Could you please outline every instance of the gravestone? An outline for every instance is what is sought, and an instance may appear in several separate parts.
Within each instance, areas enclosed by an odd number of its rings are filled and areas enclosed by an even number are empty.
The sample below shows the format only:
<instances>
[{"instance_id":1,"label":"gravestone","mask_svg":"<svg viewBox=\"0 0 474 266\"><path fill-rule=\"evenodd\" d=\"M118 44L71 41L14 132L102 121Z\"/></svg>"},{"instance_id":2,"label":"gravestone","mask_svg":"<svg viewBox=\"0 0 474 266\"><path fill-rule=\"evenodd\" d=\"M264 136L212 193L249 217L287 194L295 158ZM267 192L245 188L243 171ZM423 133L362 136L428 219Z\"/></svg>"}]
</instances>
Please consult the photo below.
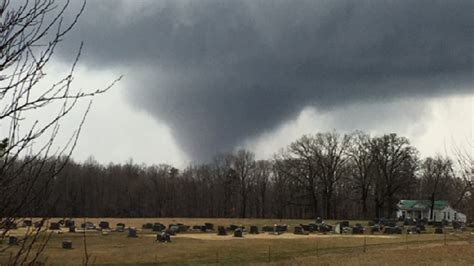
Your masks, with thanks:
<instances>
[{"instance_id":1,"label":"gravestone","mask_svg":"<svg viewBox=\"0 0 474 266\"><path fill-rule=\"evenodd\" d=\"M169 234L165 232L162 232L157 234L157 239L155 240L161 243L167 243L171 242L171 238L170 234Z\"/></svg>"},{"instance_id":2,"label":"gravestone","mask_svg":"<svg viewBox=\"0 0 474 266\"><path fill-rule=\"evenodd\" d=\"M287 232L288 228L288 226L286 225L276 225L275 230L275 231L280 233L285 232Z\"/></svg>"},{"instance_id":3,"label":"gravestone","mask_svg":"<svg viewBox=\"0 0 474 266\"><path fill-rule=\"evenodd\" d=\"M313 224L309 224L309 232L312 232L310 233L318 231L318 227L319 228L317 224L311 223Z\"/></svg>"},{"instance_id":4,"label":"gravestone","mask_svg":"<svg viewBox=\"0 0 474 266\"><path fill-rule=\"evenodd\" d=\"M185 232L189 230L189 226L183 224L177 223L179 224L175 224L178 226L178 231L176 232Z\"/></svg>"},{"instance_id":5,"label":"gravestone","mask_svg":"<svg viewBox=\"0 0 474 266\"><path fill-rule=\"evenodd\" d=\"M299 226L295 226L297 227L294 227L294 234L301 235L308 235L308 232L305 231L303 227Z\"/></svg>"},{"instance_id":6,"label":"gravestone","mask_svg":"<svg viewBox=\"0 0 474 266\"><path fill-rule=\"evenodd\" d=\"M154 223L152 229L152 231L156 232L165 230L166 229L165 225L164 225L160 223Z\"/></svg>"},{"instance_id":7,"label":"gravestone","mask_svg":"<svg viewBox=\"0 0 474 266\"><path fill-rule=\"evenodd\" d=\"M326 233L332 231L332 226L328 224L321 224L319 227L319 232Z\"/></svg>"},{"instance_id":8,"label":"gravestone","mask_svg":"<svg viewBox=\"0 0 474 266\"><path fill-rule=\"evenodd\" d=\"M443 228L442 227L439 227L435 228L435 234L443 234Z\"/></svg>"},{"instance_id":9,"label":"gravestone","mask_svg":"<svg viewBox=\"0 0 474 266\"><path fill-rule=\"evenodd\" d=\"M341 227L349 227L350 224L349 221L341 221L340 223Z\"/></svg>"},{"instance_id":10,"label":"gravestone","mask_svg":"<svg viewBox=\"0 0 474 266\"><path fill-rule=\"evenodd\" d=\"M72 249L72 241L70 240L63 240L62 243L62 248L65 249Z\"/></svg>"},{"instance_id":11,"label":"gravestone","mask_svg":"<svg viewBox=\"0 0 474 266\"><path fill-rule=\"evenodd\" d=\"M423 223L419 223L418 225L417 223L417 227L418 227L420 231L426 231L426 228L424 224Z\"/></svg>"},{"instance_id":12,"label":"gravestone","mask_svg":"<svg viewBox=\"0 0 474 266\"><path fill-rule=\"evenodd\" d=\"M30 219L25 219L23 222L23 227L31 227L32 225L32 220Z\"/></svg>"},{"instance_id":13,"label":"gravestone","mask_svg":"<svg viewBox=\"0 0 474 266\"><path fill-rule=\"evenodd\" d=\"M102 229L110 229L110 227L109 222L105 221L101 221L99 224L99 228Z\"/></svg>"},{"instance_id":14,"label":"gravestone","mask_svg":"<svg viewBox=\"0 0 474 266\"><path fill-rule=\"evenodd\" d=\"M60 230L60 224L58 223L52 222L54 223L50 223L50 225L49 229L52 230Z\"/></svg>"},{"instance_id":15,"label":"gravestone","mask_svg":"<svg viewBox=\"0 0 474 266\"><path fill-rule=\"evenodd\" d=\"M266 225L262 227L262 231L265 232L272 232L274 231L274 227L272 226L268 226Z\"/></svg>"},{"instance_id":16,"label":"gravestone","mask_svg":"<svg viewBox=\"0 0 474 266\"><path fill-rule=\"evenodd\" d=\"M462 226L462 224L460 222L454 221L453 220L452 225L454 230L460 230Z\"/></svg>"},{"instance_id":17,"label":"gravestone","mask_svg":"<svg viewBox=\"0 0 474 266\"><path fill-rule=\"evenodd\" d=\"M223 226L218 226L218 235L227 235L227 232L225 227Z\"/></svg>"},{"instance_id":18,"label":"gravestone","mask_svg":"<svg viewBox=\"0 0 474 266\"><path fill-rule=\"evenodd\" d=\"M243 237L243 233L241 228L236 228L234 231L234 237Z\"/></svg>"},{"instance_id":19,"label":"gravestone","mask_svg":"<svg viewBox=\"0 0 474 266\"><path fill-rule=\"evenodd\" d=\"M66 222L64 223L65 227L70 228L68 227L75 226L75 221L69 219L64 221Z\"/></svg>"},{"instance_id":20,"label":"gravestone","mask_svg":"<svg viewBox=\"0 0 474 266\"><path fill-rule=\"evenodd\" d=\"M299 228L300 226L304 231L308 232L312 231L309 229L311 228L310 225L300 224Z\"/></svg>"},{"instance_id":21,"label":"gravestone","mask_svg":"<svg viewBox=\"0 0 474 266\"><path fill-rule=\"evenodd\" d=\"M335 230L334 230L336 234L342 234L341 226L338 222L335 226Z\"/></svg>"},{"instance_id":22,"label":"gravestone","mask_svg":"<svg viewBox=\"0 0 474 266\"><path fill-rule=\"evenodd\" d=\"M83 228L85 230L92 230L96 229L96 226L91 222L86 222L81 224L81 228Z\"/></svg>"},{"instance_id":23,"label":"gravestone","mask_svg":"<svg viewBox=\"0 0 474 266\"><path fill-rule=\"evenodd\" d=\"M402 234L402 229L399 227L391 227L387 226L385 227L384 228L384 232L382 233L387 234Z\"/></svg>"},{"instance_id":24,"label":"gravestone","mask_svg":"<svg viewBox=\"0 0 474 266\"><path fill-rule=\"evenodd\" d=\"M2 224L1 224L0 228L5 228L9 230L12 229L17 229L17 223L16 223L12 221L7 221L9 220L6 221Z\"/></svg>"},{"instance_id":25,"label":"gravestone","mask_svg":"<svg viewBox=\"0 0 474 266\"><path fill-rule=\"evenodd\" d=\"M414 226L407 230L407 233L416 234L420 234L421 232L420 228L416 226Z\"/></svg>"},{"instance_id":26,"label":"gravestone","mask_svg":"<svg viewBox=\"0 0 474 266\"><path fill-rule=\"evenodd\" d=\"M181 229L182 228L178 225L174 225L170 226L168 230L166 231L171 232L172 235L175 235L177 233L182 232Z\"/></svg>"},{"instance_id":27,"label":"gravestone","mask_svg":"<svg viewBox=\"0 0 474 266\"><path fill-rule=\"evenodd\" d=\"M8 244L11 245L17 245L18 243L18 238L14 236L9 236L8 240Z\"/></svg>"},{"instance_id":28,"label":"gravestone","mask_svg":"<svg viewBox=\"0 0 474 266\"><path fill-rule=\"evenodd\" d=\"M444 227L444 223L440 221L436 222L433 222L433 227L438 228L443 228Z\"/></svg>"},{"instance_id":29,"label":"gravestone","mask_svg":"<svg viewBox=\"0 0 474 266\"><path fill-rule=\"evenodd\" d=\"M194 225L192 228L192 229L197 231L201 231L202 230L201 226L202 227L201 225Z\"/></svg>"},{"instance_id":30,"label":"gravestone","mask_svg":"<svg viewBox=\"0 0 474 266\"><path fill-rule=\"evenodd\" d=\"M323 219L321 217L317 217L315 221L317 223L315 224L319 224L323 223Z\"/></svg>"},{"instance_id":31,"label":"gravestone","mask_svg":"<svg viewBox=\"0 0 474 266\"><path fill-rule=\"evenodd\" d=\"M352 234L364 234L364 226L363 228L360 224L356 224L353 228L352 226Z\"/></svg>"},{"instance_id":32,"label":"gravestone","mask_svg":"<svg viewBox=\"0 0 474 266\"><path fill-rule=\"evenodd\" d=\"M377 233L380 232L380 227L375 225L371 227L371 231L372 235L373 233Z\"/></svg>"},{"instance_id":33,"label":"gravestone","mask_svg":"<svg viewBox=\"0 0 474 266\"><path fill-rule=\"evenodd\" d=\"M204 226L205 224L205 229L210 231L214 231L214 224L210 223L205 223Z\"/></svg>"},{"instance_id":34,"label":"gravestone","mask_svg":"<svg viewBox=\"0 0 474 266\"><path fill-rule=\"evenodd\" d=\"M76 226L74 225L70 226L69 227L69 232L71 233L75 233L76 232L75 228L76 230Z\"/></svg>"},{"instance_id":35,"label":"gravestone","mask_svg":"<svg viewBox=\"0 0 474 266\"><path fill-rule=\"evenodd\" d=\"M233 231L239 227L236 225L230 224L232 225L228 225L230 226L226 229L229 231Z\"/></svg>"},{"instance_id":36,"label":"gravestone","mask_svg":"<svg viewBox=\"0 0 474 266\"><path fill-rule=\"evenodd\" d=\"M259 234L258 226L250 226L250 234Z\"/></svg>"},{"instance_id":37,"label":"gravestone","mask_svg":"<svg viewBox=\"0 0 474 266\"><path fill-rule=\"evenodd\" d=\"M152 229L153 228L153 224L151 223L146 223L142 225L142 229Z\"/></svg>"},{"instance_id":38,"label":"gravestone","mask_svg":"<svg viewBox=\"0 0 474 266\"><path fill-rule=\"evenodd\" d=\"M128 231L128 237L136 238L137 236L137 230L134 228L129 228Z\"/></svg>"},{"instance_id":39,"label":"gravestone","mask_svg":"<svg viewBox=\"0 0 474 266\"><path fill-rule=\"evenodd\" d=\"M119 232L124 232L125 230L125 224L123 223L117 223L116 226L116 231Z\"/></svg>"}]
</instances>

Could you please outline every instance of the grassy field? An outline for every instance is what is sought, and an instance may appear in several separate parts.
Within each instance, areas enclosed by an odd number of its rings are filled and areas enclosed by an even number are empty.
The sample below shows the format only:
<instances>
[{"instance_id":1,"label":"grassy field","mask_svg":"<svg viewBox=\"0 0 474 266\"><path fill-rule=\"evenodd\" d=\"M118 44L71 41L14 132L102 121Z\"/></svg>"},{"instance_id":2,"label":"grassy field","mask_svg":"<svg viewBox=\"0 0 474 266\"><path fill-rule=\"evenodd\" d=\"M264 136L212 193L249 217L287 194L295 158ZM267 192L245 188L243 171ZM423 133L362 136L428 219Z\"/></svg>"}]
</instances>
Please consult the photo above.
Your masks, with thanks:
<instances>
[{"instance_id":1,"label":"grassy field","mask_svg":"<svg viewBox=\"0 0 474 266\"><path fill-rule=\"evenodd\" d=\"M213 264L237 265L248 264L276 264L280 265L299 264L349 265L383 264L394 265L421 264L432 265L437 263L441 265L450 264L474 265L474 237L469 232L440 235L429 233L418 235L358 235L312 234L305 236L292 234L292 226L312 222L307 220L224 219L193 219L171 218L143 219L109 219L87 219L97 224L101 220L108 220L113 228L117 222L123 222L128 226L140 228L144 222L160 222L166 225L179 222L190 225L196 225L210 222L219 225L272 225L276 223L284 223L290 226L290 232L280 235L261 234L256 236L247 234L242 238L235 238L231 236L218 236L214 233L183 233L172 238L172 243L161 244L155 241L156 233L146 230L138 230L138 238L128 238L127 233L112 232L108 235L103 235L97 231L89 231L85 233L88 251L91 255L91 261L95 264L109 264L118 265L133 264L137 265L168 264L192 265ZM41 259L50 265L81 264L84 257L84 233L52 233L46 250ZM61 242L66 239L73 241L73 250L61 249ZM0 258L0 262L6 260L9 252L14 252L17 247L12 246ZM21 235L23 228L10 233ZM76 219L76 225L83 220Z\"/></svg>"}]
</instances>

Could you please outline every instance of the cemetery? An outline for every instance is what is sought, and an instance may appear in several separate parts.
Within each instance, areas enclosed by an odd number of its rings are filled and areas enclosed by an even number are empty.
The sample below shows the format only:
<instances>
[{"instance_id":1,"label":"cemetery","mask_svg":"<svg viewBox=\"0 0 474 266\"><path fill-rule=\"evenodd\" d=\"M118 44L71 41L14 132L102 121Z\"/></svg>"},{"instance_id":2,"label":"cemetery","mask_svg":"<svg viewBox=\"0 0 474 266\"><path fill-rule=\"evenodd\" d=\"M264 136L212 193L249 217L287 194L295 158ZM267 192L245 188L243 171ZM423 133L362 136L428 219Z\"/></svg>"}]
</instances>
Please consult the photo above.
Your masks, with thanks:
<instances>
[{"instance_id":1,"label":"cemetery","mask_svg":"<svg viewBox=\"0 0 474 266\"><path fill-rule=\"evenodd\" d=\"M223 263L227 259L231 261L238 257L248 262L265 261L269 253L271 260L282 260L295 256L312 256L316 250L308 251L308 247L317 248L319 254L337 254L342 251L359 253L363 250L395 249L400 246L412 245L416 247L426 245L468 245L474 249L474 242L470 227L460 223L434 223L425 227L424 223L383 219L367 221L278 220L260 219L229 219L181 218L131 219L110 218L106 219L76 219L82 222L80 228L76 228L74 219L65 220L62 224L53 219L44 223L46 233L52 232L51 239L48 245L56 247L47 251L48 260L61 262L66 258L78 258L83 252L83 235L87 237L88 248L92 250L92 254L96 253L98 262L116 259L95 248L95 246L107 249L110 252L118 252L136 248L133 257L121 259L133 261L141 260L153 262L155 258L143 253L141 249L148 250L165 261L177 262L189 259L199 262L213 261L219 251L219 258ZM22 242L22 235L28 228L28 223L22 223L22 226L8 232L8 236L1 245L14 249ZM249 254L247 258L242 258L235 254L238 251ZM31 224L36 224L35 219L31 219Z\"/></svg>"}]
</instances>

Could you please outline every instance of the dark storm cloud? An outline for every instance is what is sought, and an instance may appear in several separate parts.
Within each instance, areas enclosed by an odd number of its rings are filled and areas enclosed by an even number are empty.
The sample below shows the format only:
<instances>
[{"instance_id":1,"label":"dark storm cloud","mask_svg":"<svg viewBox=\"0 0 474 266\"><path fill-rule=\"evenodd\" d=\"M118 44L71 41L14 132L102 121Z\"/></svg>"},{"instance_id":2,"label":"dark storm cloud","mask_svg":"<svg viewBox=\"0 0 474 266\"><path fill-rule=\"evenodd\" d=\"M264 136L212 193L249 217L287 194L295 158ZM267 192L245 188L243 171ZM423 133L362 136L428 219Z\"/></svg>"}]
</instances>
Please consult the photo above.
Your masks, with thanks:
<instances>
[{"instance_id":1,"label":"dark storm cloud","mask_svg":"<svg viewBox=\"0 0 474 266\"><path fill-rule=\"evenodd\" d=\"M333 108L341 108L348 103L374 101L388 101L402 97L428 97L469 92L472 88L473 1L269 1L153 1L125 5L120 1L90 1L80 23L66 41L71 44L84 40L86 46L82 60L91 67L98 68L118 67L127 70L128 97L135 106L146 111L169 126L184 150L195 160L208 159L214 152L231 149L247 138L256 136L266 130L270 130L298 114L305 107L312 106L324 111ZM68 54L74 45L65 45L61 53Z\"/></svg>"}]
</instances>

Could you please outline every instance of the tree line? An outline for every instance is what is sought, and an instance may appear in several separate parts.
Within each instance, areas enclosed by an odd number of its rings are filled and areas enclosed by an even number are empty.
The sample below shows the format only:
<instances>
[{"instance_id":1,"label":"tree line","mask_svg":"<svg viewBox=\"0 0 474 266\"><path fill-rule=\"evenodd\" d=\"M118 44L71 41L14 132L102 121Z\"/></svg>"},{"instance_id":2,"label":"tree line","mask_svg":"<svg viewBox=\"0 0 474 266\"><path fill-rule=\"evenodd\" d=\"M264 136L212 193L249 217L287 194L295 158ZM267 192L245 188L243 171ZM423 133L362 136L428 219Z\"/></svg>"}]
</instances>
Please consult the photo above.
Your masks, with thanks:
<instances>
[{"instance_id":1,"label":"tree line","mask_svg":"<svg viewBox=\"0 0 474 266\"><path fill-rule=\"evenodd\" d=\"M233 153L219 154L209 163L191 165L181 170L166 164L146 166L133 163L102 165L91 159L79 164L70 159L66 162L57 159L51 161L63 168L52 178L45 179L46 184L33 186L42 192L18 191L18 200L30 199L29 203L23 203L20 213L25 216L84 217L217 217L264 218L300 218L351 219L385 217L394 217L396 204L401 199L415 199L448 200L453 207L472 217L474 205L472 179L472 158L437 156L420 159L417 149L411 145L408 139L394 134L372 137L362 132L342 135L336 132L330 132L311 135L304 135L279 152L270 160L256 160L253 153L247 150L239 150ZM40 204L33 199L36 194L47 195L47 200ZM40 161L35 167L55 169L55 165Z\"/></svg>"}]
</instances>

